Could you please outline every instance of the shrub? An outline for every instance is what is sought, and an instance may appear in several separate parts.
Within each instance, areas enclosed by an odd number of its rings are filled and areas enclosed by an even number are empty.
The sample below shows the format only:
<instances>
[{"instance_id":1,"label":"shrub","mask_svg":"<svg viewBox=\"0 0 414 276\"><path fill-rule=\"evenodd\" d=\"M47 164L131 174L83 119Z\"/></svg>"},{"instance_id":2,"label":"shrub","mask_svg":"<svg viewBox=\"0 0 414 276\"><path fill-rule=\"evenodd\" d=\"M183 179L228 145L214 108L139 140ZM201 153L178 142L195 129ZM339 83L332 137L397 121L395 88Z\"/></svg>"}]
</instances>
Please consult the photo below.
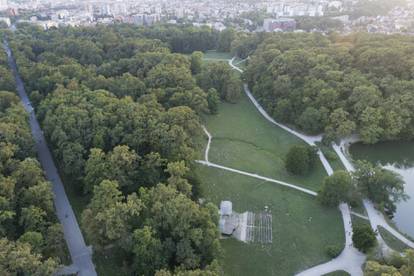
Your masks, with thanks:
<instances>
[{"instance_id":1,"label":"shrub","mask_svg":"<svg viewBox=\"0 0 414 276\"><path fill-rule=\"evenodd\" d=\"M371 228L369 225L364 225L362 226L358 226L354 228L353 233L352 239L355 247L359 250L364 253L367 253L371 248L375 246L376 242L376 234Z\"/></svg>"},{"instance_id":2,"label":"shrub","mask_svg":"<svg viewBox=\"0 0 414 276\"><path fill-rule=\"evenodd\" d=\"M301 146L294 146L290 148L286 156L285 161L285 166L287 171L295 175L304 175L308 173L314 166L316 162L317 158L317 153L314 147L299 145Z\"/></svg>"},{"instance_id":3,"label":"shrub","mask_svg":"<svg viewBox=\"0 0 414 276\"><path fill-rule=\"evenodd\" d=\"M342 251L342 247L338 245L328 245L327 247L326 245L325 251L328 257L333 258L337 258L335 257L339 256Z\"/></svg>"}]
</instances>

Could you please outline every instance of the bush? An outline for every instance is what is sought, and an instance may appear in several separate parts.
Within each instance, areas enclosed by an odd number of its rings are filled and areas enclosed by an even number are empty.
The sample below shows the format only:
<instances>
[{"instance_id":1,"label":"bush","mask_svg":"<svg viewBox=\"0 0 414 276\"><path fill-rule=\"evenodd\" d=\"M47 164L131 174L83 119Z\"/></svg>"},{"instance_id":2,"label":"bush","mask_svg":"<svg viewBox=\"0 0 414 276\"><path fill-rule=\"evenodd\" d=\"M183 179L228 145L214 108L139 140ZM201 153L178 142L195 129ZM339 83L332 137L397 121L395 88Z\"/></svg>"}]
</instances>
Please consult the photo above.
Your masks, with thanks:
<instances>
[{"instance_id":1,"label":"bush","mask_svg":"<svg viewBox=\"0 0 414 276\"><path fill-rule=\"evenodd\" d=\"M360 226L354 227L352 239L355 247L359 250L364 253L367 253L371 248L375 246L376 242L376 234L371 228L369 225L364 225Z\"/></svg>"},{"instance_id":2,"label":"bush","mask_svg":"<svg viewBox=\"0 0 414 276\"><path fill-rule=\"evenodd\" d=\"M313 147L299 145L301 146L295 146L291 147L286 156L285 161L285 166L287 171L295 175L304 175L310 172L310 171L314 166L316 162L317 158L317 150Z\"/></svg>"},{"instance_id":3,"label":"bush","mask_svg":"<svg viewBox=\"0 0 414 276\"><path fill-rule=\"evenodd\" d=\"M339 256L342 251L342 247L338 245L328 245L327 247L326 245L325 251L328 257L333 258L337 258L335 257Z\"/></svg>"},{"instance_id":4,"label":"bush","mask_svg":"<svg viewBox=\"0 0 414 276\"><path fill-rule=\"evenodd\" d=\"M352 179L349 173L345 171L339 170L341 171L336 171L331 175L326 177L323 182L321 190L318 194L318 199L323 205L328 206L336 206L342 202L348 202L352 199L352 195L354 194L353 188Z\"/></svg>"}]
</instances>

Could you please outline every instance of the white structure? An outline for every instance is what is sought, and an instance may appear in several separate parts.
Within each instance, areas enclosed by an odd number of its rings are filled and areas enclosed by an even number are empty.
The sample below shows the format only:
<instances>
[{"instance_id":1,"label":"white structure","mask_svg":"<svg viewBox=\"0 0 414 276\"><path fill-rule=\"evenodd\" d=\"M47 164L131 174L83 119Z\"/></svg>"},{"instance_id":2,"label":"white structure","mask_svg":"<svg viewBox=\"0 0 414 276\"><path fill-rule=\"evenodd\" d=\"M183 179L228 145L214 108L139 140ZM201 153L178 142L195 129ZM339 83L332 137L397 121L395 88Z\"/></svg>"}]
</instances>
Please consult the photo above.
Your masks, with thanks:
<instances>
[{"instance_id":1,"label":"white structure","mask_svg":"<svg viewBox=\"0 0 414 276\"><path fill-rule=\"evenodd\" d=\"M8 7L8 0L0 0L0 11L6 10Z\"/></svg>"},{"instance_id":2,"label":"white structure","mask_svg":"<svg viewBox=\"0 0 414 276\"><path fill-rule=\"evenodd\" d=\"M10 18L6 17L0 17L0 22L5 22L8 27L11 25L11 21Z\"/></svg>"},{"instance_id":3,"label":"white structure","mask_svg":"<svg viewBox=\"0 0 414 276\"><path fill-rule=\"evenodd\" d=\"M232 213L232 202L230 201L222 201L220 204L220 214L223 216L227 215L231 215Z\"/></svg>"}]
</instances>

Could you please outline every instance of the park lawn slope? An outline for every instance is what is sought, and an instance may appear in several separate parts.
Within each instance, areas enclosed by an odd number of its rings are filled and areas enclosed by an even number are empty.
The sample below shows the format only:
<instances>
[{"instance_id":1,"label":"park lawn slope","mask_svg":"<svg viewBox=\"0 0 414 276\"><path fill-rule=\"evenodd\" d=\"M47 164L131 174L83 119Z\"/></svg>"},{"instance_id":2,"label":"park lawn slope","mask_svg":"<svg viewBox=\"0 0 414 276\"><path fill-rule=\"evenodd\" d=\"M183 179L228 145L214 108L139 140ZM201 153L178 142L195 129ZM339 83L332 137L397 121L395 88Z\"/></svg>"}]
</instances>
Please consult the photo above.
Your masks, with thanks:
<instances>
[{"instance_id":1,"label":"park lawn slope","mask_svg":"<svg viewBox=\"0 0 414 276\"><path fill-rule=\"evenodd\" d=\"M326 173L322 165L318 159L317 164L310 174L305 176L294 176L289 174L284 167L284 159L287 152L292 145L304 145L303 141L264 119L247 97L243 94L238 104L220 103L218 115L208 116L205 117L205 123L207 128L213 137L209 158L211 162L241 170L262 175L302 186L318 192Z\"/></svg>"},{"instance_id":2,"label":"park lawn slope","mask_svg":"<svg viewBox=\"0 0 414 276\"><path fill-rule=\"evenodd\" d=\"M240 212L248 211L261 212L267 205L272 213L273 229L273 243L265 245L255 244L248 244L232 239L221 240L224 251L224 256L221 262L226 275L290 275L331 259L325 253L326 246L333 245L343 247L344 239L343 224L339 210L322 207L312 196L271 183L209 167L199 165L196 170L201 180L201 191L206 200L218 204L223 200L229 200L233 202L233 210Z\"/></svg>"}]
</instances>

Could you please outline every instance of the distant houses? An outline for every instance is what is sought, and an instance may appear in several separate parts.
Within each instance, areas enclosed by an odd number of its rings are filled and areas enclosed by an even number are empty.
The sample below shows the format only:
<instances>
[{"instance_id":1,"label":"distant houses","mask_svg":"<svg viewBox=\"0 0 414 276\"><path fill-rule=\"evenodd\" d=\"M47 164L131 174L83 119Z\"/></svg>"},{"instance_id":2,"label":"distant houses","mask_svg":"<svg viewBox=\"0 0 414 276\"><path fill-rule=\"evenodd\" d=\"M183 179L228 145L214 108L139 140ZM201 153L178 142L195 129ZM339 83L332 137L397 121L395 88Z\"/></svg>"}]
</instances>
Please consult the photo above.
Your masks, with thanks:
<instances>
[{"instance_id":1,"label":"distant houses","mask_svg":"<svg viewBox=\"0 0 414 276\"><path fill-rule=\"evenodd\" d=\"M280 18L276 19L269 18L265 19L264 18L263 28L265 32L285 31L294 31L296 28L296 23L295 19L289 18Z\"/></svg>"}]
</instances>

